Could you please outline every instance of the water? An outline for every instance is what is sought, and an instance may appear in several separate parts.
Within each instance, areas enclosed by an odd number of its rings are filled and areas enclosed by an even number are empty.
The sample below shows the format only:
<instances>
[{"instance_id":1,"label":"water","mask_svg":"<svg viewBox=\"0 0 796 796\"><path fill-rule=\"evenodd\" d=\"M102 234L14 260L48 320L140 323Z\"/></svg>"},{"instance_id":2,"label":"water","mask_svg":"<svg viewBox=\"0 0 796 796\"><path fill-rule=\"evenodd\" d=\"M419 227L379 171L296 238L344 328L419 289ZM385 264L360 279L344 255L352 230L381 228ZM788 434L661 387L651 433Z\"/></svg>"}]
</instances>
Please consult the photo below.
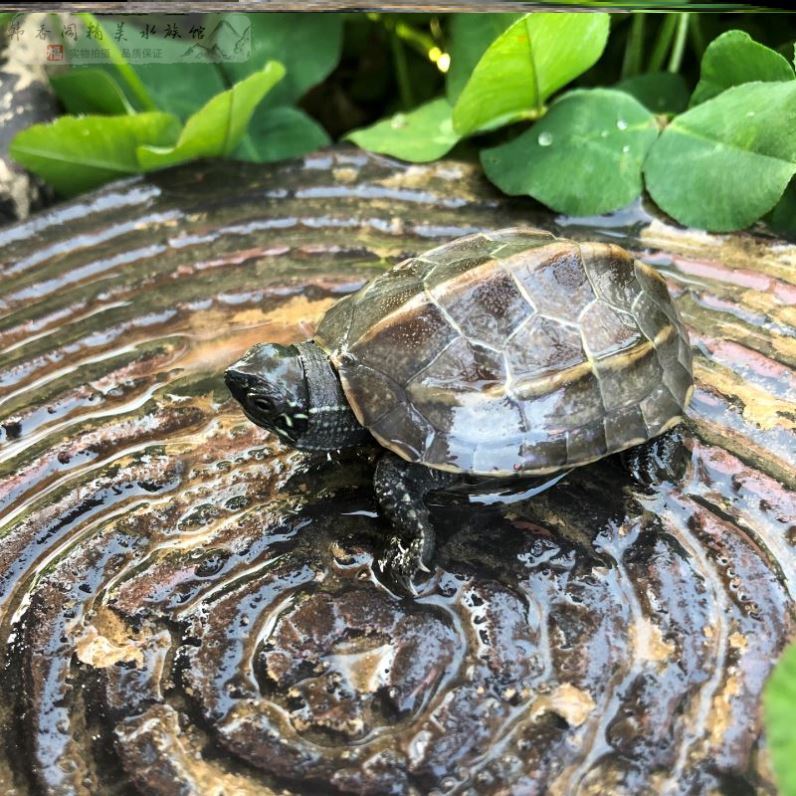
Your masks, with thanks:
<instances>
[{"instance_id":1,"label":"water","mask_svg":"<svg viewBox=\"0 0 796 796\"><path fill-rule=\"evenodd\" d=\"M172 789L318 793L589 791L608 781L631 792L728 787L763 787L754 762L760 684L793 626L793 426L787 408L796 350L788 307L795 301L787 248L687 233L652 219L640 205L608 218L558 220L495 194L464 165L451 163L405 168L349 150L309 158L306 166L189 168L109 189L22 226L0 230L0 629L5 642L0 779L7 792L168 792ZM246 421L223 387L222 369L255 342L303 340L325 309L390 263L464 232L528 222L629 246L665 273L694 342L698 383L686 433L691 460L685 479L644 492L609 461L571 473L550 489L508 509L448 500L433 504L440 540L433 573L418 583L416 600L391 594L373 567L385 543L370 484L377 448L330 456L292 452Z\"/></svg>"}]
</instances>

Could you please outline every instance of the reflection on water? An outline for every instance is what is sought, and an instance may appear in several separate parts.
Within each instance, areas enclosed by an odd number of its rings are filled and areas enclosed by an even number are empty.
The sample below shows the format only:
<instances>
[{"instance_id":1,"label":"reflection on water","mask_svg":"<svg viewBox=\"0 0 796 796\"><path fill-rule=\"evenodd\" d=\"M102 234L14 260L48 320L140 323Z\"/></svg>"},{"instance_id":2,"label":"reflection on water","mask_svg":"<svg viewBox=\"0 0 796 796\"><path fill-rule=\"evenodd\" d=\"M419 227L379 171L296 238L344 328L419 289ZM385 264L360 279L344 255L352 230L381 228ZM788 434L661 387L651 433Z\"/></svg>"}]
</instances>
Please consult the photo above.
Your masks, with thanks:
<instances>
[{"instance_id":1,"label":"reflection on water","mask_svg":"<svg viewBox=\"0 0 796 796\"><path fill-rule=\"evenodd\" d=\"M498 198L459 164L406 168L348 151L310 157L304 167L186 169L114 187L0 234L0 630L6 643L2 676L0 780L6 792L288 793L680 793L765 788L769 774L759 755L757 704L762 681L792 628L794 579L792 382L794 361L792 250L749 238L718 240L660 224L597 230L571 224L566 234L588 238L618 235L666 274L692 336L698 385L686 434L691 461L684 480L642 492L610 461L572 472L550 489L511 507L446 500L433 507L441 538L435 566L414 600L390 594L373 572L385 535L370 487L376 447L331 457L289 451L243 417L223 386L222 370L254 342L302 340L326 308L389 263L463 231L529 222L526 204Z\"/></svg>"}]
</instances>

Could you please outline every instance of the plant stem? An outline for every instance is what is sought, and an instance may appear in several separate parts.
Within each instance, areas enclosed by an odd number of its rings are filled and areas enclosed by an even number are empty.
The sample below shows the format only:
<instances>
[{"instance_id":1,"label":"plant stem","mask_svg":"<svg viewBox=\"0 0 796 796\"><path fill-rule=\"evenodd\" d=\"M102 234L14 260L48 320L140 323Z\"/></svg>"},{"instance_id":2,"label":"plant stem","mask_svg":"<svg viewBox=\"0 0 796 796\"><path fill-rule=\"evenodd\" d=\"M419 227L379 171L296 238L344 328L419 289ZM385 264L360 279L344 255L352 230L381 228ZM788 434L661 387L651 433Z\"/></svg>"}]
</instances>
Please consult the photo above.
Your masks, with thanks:
<instances>
[{"instance_id":1,"label":"plant stem","mask_svg":"<svg viewBox=\"0 0 796 796\"><path fill-rule=\"evenodd\" d=\"M657 36L650 59L648 66L648 71L653 72L661 71L665 59L672 42L677 24L677 15L673 13L666 14Z\"/></svg>"},{"instance_id":2,"label":"plant stem","mask_svg":"<svg viewBox=\"0 0 796 796\"><path fill-rule=\"evenodd\" d=\"M105 46L108 50L110 61L114 65L133 94L145 110L157 110L157 106L152 99L144 85L133 68L129 65L114 41L106 33ZM87 26L91 24L99 27L100 24L93 14L85 12L76 14Z\"/></svg>"},{"instance_id":3,"label":"plant stem","mask_svg":"<svg viewBox=\"0 0 796 796\"><path fill-rule=\"evenodd\" d=\"M408 111L413 105L413 94L411 84L409 77L408 67L403 43L394 30L389 30L388 34L392 51L402 108Z\"/></svg>"},{"instance_id":4,"label":"plant stem","mask_svg":"<svg viewBox=\"0 0 796 796\"><path fill-rule=\"evenodd\" d=\"M702 29L702 24L699 15L695 14L691 18L689 26L689 36L692 48L700 62L706 48L705 38Z\"/></svg>"},{"instance_id":5,"label":"plant stem","mask_svg":"<svg viewBox=\"0 0 796 796\"><path fill-rule=\"evenodd\" d=\"M398 22L394 28L395 34L403 41L414 48L422 56L427 57L429 51L436 46L436 42L431 36L420 30L402 22Z\"/></svg>"},{"instance_id":6,"label":"plant stem","mask_svg":"<svg viewBox=\"0 0 796 796\"><path fill-rule=\"evenodd\" d=\"M635 12L632 17L630 30L625 50L621 73L622 79L639 74L642 69L642 61L645 26L645 15L640 12Z\"/></svg>"},{"instance_id":7,"label":"plant stem","mask_svg":"<svg viewBox=\"0 0 796 796\"><path fill-rule=\"evenodd\" d=\"M680 69L687 35L689 26L690 13L686 12L681 12L679 17L676 34L672 48L668 68L668 72L678 72Z\"/></svg>"}]
</instances>

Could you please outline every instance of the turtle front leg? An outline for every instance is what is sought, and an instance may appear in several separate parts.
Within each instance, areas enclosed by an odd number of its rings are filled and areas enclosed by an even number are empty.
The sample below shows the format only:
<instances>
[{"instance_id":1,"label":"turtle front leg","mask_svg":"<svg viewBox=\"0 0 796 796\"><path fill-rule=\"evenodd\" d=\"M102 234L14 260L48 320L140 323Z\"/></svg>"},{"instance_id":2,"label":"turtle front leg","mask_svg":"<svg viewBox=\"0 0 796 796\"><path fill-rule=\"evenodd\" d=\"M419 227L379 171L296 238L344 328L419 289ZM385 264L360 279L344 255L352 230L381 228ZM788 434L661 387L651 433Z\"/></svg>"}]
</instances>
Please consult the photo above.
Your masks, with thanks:
<instances>
[{"instance_id":1,"label":"turtle front leg","mask_svg":"<svg viewBox=\"0 0 796 796\"><path fill-rule=\"evenodd\" d=\"M619 454L623 466L634 481L643 486L650 486L666 480L679 481L685 473L689 456L689 452L685 445L681 426L677 426L661 435Z\"/></svg>"},{"instance_id":2,"label":"turtle front leg","mask_svg":"<svg viewBox=\"0 0 796 796\"><path fill-rule=\"evenodd\" d=\"M450 486L459 480L460 476L406 461L391 453L386 453L378 462L374 477L374 490L384 517L389 521L396 533L388 542L383 558L379 560L379 566L407 591L414 593L411 580L418 570L428 572L435 545L435 535L428 508L424 502L430 493Z\"/></svg>"}]
</instances>

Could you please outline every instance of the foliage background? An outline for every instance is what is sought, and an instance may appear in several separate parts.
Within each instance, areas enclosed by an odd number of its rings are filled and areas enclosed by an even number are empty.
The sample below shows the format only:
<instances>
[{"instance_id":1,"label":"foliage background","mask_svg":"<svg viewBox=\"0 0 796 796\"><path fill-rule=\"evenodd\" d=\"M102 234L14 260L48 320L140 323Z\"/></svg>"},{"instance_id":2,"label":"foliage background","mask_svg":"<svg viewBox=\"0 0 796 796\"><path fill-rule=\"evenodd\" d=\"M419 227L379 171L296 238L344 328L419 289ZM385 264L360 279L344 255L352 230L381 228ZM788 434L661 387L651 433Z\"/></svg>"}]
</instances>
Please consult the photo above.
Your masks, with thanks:
<instances>
[{"instance_id":1,"label":"foliage background","mask_svg":"<svg viewBox=\"0 0 796 796\"><path fill-rule=\"evenodd\" d=\"M480 160L488 178L506 193L526 195L568 216L611 212L632 203L645 188L661 208L683 224L720 231L744 228L762 218L781 235L795 234L796 187L786 189L796 170L796 78L793 68L796 22L792 14L636 13L614 14L294 14L204 15L207 30L249 18L253 54L248 62L128 64L112 33L122 17L50 16L56 29L74 22L110 47L109 64L53 68L49 79L68 116L22 132L12 143L11 156L52 184L61 195L73 195L114 178L204 157L225 157L264 162L299 156L341 139L413 162L448 156ZM168 50L186 46L165 36L162 15L158 32L146 43ZM130 37L143 35L130 23Z\"/></svg>"}]
</instances>

